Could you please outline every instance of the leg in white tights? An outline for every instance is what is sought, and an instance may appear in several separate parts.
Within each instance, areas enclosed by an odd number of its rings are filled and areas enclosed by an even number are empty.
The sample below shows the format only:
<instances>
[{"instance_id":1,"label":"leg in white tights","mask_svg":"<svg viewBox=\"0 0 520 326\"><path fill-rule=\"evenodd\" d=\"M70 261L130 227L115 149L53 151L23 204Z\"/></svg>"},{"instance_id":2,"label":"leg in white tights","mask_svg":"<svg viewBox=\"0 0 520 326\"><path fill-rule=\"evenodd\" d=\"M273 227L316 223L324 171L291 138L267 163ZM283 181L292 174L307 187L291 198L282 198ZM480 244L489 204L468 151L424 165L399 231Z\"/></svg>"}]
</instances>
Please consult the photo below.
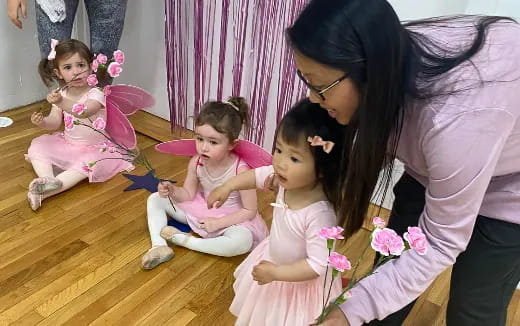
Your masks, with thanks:
<instances>
[{"instance_id":1,"label":"leg in white tights","mask_svg":"<svg viewBox=\"0 0 520 326\"><path fill-rule=\"evenodd\" d=\"M167 226L167 216L170 216L183 223L187 223L184 212L182 212L177 206L174 210L169 199L159 197L158 193L153 193L148 197L147 204L147 215L149 232L152 244L152 248L142 257L142 265L143 269L153 269L158 265L173 258L173 250L167 246L167 242L160 235L161 229Z\"/></svg>"}]
</instances>

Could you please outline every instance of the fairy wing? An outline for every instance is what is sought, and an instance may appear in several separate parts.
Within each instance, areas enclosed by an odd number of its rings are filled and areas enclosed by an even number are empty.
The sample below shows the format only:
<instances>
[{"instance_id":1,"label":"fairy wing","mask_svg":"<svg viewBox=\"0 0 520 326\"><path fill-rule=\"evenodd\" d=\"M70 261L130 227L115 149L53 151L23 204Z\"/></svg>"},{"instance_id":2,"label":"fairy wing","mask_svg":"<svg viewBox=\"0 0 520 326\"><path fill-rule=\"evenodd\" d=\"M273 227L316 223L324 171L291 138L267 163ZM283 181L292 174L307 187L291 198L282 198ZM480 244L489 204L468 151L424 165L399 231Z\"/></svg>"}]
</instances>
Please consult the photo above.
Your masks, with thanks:
<instances>
[{"instance_id":1,"label":"fairy wing","mask_svg":"<svg viewBox=\"0 0 520 326\"><path fill-rule=\"evenodd\" d=\"M106 99L107 119L105 129L114 141L130 149L136 148L136 138L135 131L132 125L125 115L134 114L137 110L150 107L154 105L154 98L147 92L137 87L128 85L110 85L105 88Z\"/></svg>"},{"instance_id":2,"label":"fairy wing","mask_svg":"<svg viewBox=\"0 0 520 326\"><path fill-rule=\"evenodd\" d=\"M107 93L107 102L109 101L115 107L120 111L126 115L130 115L141 109L152 107L155 103L153 96L146 91L138 87L130 85L121 85L110 85L106 87L105 93Z\"/></svg>"},{"instance_id":3,"label":"fairy wing","mask_svg":"<svg viewBox=\"0 0 520 326\"><path fill-rule=\"evenodd\" d=\"M234 151L237 155L253 169L259 167L269 165L272 163L272 155L260 146L246 140L240 140ZM160 152L165 153L183 156L193 156L197 155L195 140L191 139L182 139L180 140L174 140L158 144L155 148Z\"/></svg>"}]
</instances>

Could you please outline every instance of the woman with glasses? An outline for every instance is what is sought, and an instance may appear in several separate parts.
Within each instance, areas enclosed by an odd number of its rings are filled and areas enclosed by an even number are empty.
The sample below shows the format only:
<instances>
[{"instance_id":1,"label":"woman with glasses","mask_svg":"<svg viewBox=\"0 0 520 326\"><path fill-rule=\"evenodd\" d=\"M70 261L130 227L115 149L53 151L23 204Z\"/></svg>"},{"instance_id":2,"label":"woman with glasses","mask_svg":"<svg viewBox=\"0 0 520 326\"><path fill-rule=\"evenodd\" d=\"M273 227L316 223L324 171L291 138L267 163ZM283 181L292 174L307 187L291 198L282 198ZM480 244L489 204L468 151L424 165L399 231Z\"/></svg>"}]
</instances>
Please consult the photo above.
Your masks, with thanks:
<instances>
[{"instance_id":1,"label":"woman with glasses","mask_svg":"<svg viewBox=\"0 0 520 326\"><path fill-rule=\"evenodd\" d=\"M395 200L388 226L403 235L407 226L419 225L425 232L430 247L423 257L411 250L380 267L375 274L361 281L347 301L332 313L323 325L401 325L416 299L442 271L453 265L447 316L447 326L505 325L507 306L520 279L520 60L520 26L510 18L475 16L443 17L401 24L390 4L384 0L311 0L286 35L293 50L298 74L310 89L309 100L316 102L341 124L348 126L347 144L339 177L340 199L336 209L341 223L349 236L360 229L382 169L384 184L387 188L395 157L404 162L407 170L394 188Z\"/></svg>"}]
</instances>

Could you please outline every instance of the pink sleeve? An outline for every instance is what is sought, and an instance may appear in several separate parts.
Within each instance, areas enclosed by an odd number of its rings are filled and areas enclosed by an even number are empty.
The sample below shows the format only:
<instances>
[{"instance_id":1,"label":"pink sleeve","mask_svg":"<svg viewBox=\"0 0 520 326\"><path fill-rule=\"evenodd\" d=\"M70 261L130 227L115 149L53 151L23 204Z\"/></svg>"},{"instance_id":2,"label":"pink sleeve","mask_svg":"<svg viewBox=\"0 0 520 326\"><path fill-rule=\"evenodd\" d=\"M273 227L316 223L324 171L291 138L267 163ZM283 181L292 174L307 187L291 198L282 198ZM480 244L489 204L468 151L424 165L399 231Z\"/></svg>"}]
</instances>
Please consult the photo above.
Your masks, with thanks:
<instances>
[{"instance_id":1,"label":"pink sleeve","mask_svg":"<svg viewBox=\"0 0 520 326\"><path fill-rule=\"evenodd\" d=\"M106 106L106 101L104 93L99 89L97 87L90 89L87 96L87 100L94 100L100 103L104 106Z\"/></svg>"},{"instance_id":2,"label":"pink sleeve","mask_svg":"<svg viewBox=\"0 0 520 326\"><path fill-rule=\"evenodd\" d=\"M421 142L422 150L429 174L425 197L425 208L419 220L419 225L426 235L429 246L426 255L421 256L412 251L407 251L398 259L392 260L379 268L378 272L360 282L352 291L352 296L341 307L352 326L357 326L375 319L381 319L405 306L419 296L433 281L439 274L454 263L458 255L464 251L470 239L477 216L486 191L505 143L514 126L515 118L510 112L501 109L487 108L470 110L446 121L436 121L436 125L425 135Z\"/></svg>"},{"instance_id":3,"label":"pink sleeve","mask_svg":"<svg viewBox=\"0 0 520 326\"><path fill-rule=\"evenodd\" d=\"M259 189L266 190L268 189L265 187L265 182L266 178L274 173L274 169L273 169L272 165L268 166L264 166L255 169L256 187Z\"/></svg>"},{"instance_id":4,"label":"pink sleeve","mask_svg":"<svg viewBox=\"0 0 520 326\"><path fill-rule=\"evenodd\" d=\"M306 240L307 262L312 269L319 275L325 274L328 256L327 241L319 237L318 234L321 228L335 226L336 224L336 216L331 207L327 205L328 207L322 210L314 210L310 212L306 218L307 220L307 224L305 234Z\"/></svg>"}]
</instances>

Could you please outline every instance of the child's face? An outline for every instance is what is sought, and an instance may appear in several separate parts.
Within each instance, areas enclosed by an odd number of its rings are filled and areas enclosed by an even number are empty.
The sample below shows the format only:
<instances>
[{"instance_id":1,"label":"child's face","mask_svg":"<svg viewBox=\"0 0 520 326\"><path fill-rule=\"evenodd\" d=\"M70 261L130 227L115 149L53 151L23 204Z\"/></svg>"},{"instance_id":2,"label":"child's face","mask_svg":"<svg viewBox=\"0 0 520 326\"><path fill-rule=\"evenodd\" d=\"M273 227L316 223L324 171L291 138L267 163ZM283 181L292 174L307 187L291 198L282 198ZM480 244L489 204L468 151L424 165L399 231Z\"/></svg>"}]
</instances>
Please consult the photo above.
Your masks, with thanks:
<instances>
[{"instance_id":1,"label":"child's face","mask_svg":"<svg viewBox=\"0 0 520 326\"><path fill-rule=\"evenodd\" d=\"M280 185L288 190L308 188L313 188L317 181L315 170L315 162L307 142L303 140L298 146L291 145L283 141L282 137L277 137L273 159L273 167L275 172L279 177Z\"/></svg>"},{"instance_id":2,"label":"child's face","mask_svg":"<svg viewBox=\"0 0 520 326\"><path fill-rule=\"evenodd\" d=\"M58 69L54 69L54 73L61 79L66 83L70 82L70 86L78 87L87 86L87 78L91 73L91 69L86 59L81 57L77 52L75 54L69 57L70 58L63 59L58 62ZM71 82L72 78L76 80Z\"/></svg>"},{"instance_id":3,"label":"child's face","mask_svg":"<svg viewBox=\"0 0 520 326\"><path fill-rule=\"evenodd\" d=\"M217 132L213 127L208 124L203 125L195 127L195 136L196 148L198 153L203 160L219 161L227 157L229 153L235 146L236 142L230 142L227 136L224 134Z\"/></svg>"}]
</instances>

